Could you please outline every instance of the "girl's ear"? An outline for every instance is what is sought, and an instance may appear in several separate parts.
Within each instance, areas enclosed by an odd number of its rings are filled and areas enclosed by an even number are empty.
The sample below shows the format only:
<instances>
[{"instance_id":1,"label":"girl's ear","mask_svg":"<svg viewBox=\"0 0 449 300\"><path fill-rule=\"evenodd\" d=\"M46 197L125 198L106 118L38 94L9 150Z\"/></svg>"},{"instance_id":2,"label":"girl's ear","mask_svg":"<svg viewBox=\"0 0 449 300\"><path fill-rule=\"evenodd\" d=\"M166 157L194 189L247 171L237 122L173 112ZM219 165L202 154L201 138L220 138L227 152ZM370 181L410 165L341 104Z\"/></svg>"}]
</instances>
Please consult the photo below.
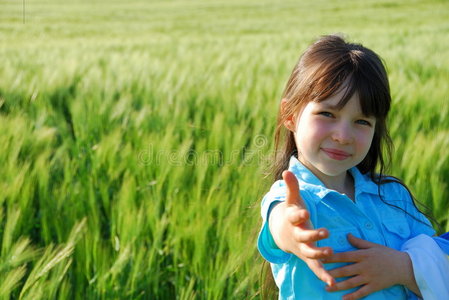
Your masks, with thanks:
<instances>
[{"instance_id":1,"label":"girl's ear","mask_svg":"<svg viewBox=\"0 0 449 300\"><path fill-rule=\"evenodd\" d=\"M295 132L296 127L295 120L295 115L293 114L288 115L288 116L283 123L284 126L289 130L293 132ZM283 116L286 113L287 105L288 100L284 98L284 99L281 100L281 112Z\"/></svg>"}]
</instances>

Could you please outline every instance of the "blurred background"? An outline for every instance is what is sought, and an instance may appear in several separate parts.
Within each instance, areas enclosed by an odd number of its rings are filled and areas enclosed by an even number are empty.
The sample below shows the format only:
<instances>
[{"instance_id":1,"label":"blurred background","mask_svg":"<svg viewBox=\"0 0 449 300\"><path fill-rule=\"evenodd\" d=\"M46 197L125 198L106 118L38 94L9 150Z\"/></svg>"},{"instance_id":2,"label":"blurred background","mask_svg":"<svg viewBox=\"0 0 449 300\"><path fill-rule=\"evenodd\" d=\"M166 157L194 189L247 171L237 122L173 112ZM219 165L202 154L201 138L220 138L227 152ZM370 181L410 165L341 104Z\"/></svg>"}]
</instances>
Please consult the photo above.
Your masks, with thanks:
<instances>
[{"instance_id":1,"label":"blurred background","mask_svg":"<svg viewBox=\"0 0 449 300\"><path fill-rule=\"evenodd\" d=\"M265 176L273 148L273 135L280 96L291 70L304 49L320 35L342 32L350 41L362 43L377 52L387 64L394 103L389 121L391 134L396 147L389 173L401 178L441 225L439 233L449 230L449 1L327 1L321 0L287 1L198 1L124 1L1 0L0 5L0 243L0 298L43 299L259 299L262 261L255 247L261 221L259 209L261 199L273 181Z\"/></svg>"}]
</instances>

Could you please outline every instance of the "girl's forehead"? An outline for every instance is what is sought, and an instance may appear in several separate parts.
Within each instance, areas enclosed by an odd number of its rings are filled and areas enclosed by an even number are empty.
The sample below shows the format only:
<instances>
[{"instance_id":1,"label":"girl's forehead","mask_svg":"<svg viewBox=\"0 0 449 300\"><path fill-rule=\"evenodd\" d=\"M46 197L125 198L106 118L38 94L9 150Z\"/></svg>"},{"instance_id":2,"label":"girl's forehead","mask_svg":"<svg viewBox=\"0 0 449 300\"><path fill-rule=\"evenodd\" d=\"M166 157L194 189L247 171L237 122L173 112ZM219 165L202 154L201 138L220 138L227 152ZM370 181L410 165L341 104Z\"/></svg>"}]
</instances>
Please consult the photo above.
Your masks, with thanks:
<instances>
[{"instance_id":1,"label":"girl's forehead","mask_svg":"<svg viewBox=\"0 0 449 300\"><path fill-rule=\"evenodd\" d=\"M371 115L367 115L363 112L362 103L360 98L357 93L354 93L342 107L340 103L341 102L341 98L334 97L336 98L331 97L322 101L318 102L319 101L313 101L309 103L313 106L319 109L327 109L332 110L343 111L342 110L350 112L353 114L362 115L366 117L374 117Z\"/></svg>"},{"instance_id":2,"label":"girl's forehead","mask_svg":"<svg viewBox=\"0 0 449 300\"><path fill-rule=\"evenodd\" d=\"M336 92L327 98L324 99L320 101L336 107L338 106L342 107L342 103L346 97L347 100L350 95L349 99L351 99L356 98L360 104L360 101L359 96L357 90L351 92L351 85L350 87L348 80L347 78L346 82L341 85Z\"/></svg>"},{"instance_id":3,"label":"girl's forehead","mask_svg":"<svg viewBox=\"0 0 449 300\"><path fill-rule=\"evenodd\" d=\"M348 105L350 102L354 104L358 107L361 108L361 101L359 96L357 92L356 92L352 94L352 95L346 102L342 107L342 103L344 95L343 93L337 93L327 98L320 101L319 101L314 102L318 104L321 106L339 110Z\"/></svg>"}]
</instances>

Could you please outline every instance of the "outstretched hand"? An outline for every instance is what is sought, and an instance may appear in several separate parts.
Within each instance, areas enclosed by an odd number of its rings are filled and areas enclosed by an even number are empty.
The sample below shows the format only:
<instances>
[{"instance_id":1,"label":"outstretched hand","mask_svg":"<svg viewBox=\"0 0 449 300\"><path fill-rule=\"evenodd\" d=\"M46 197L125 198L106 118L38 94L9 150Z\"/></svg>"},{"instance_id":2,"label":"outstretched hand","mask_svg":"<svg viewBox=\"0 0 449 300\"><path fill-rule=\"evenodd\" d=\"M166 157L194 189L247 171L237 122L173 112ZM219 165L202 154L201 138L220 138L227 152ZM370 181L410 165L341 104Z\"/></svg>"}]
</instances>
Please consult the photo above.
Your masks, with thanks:
<instances>
[{"instance_id":1,"label":"outstretched hand","mask_svg":"<svg viewBox=\"0 0 449 300\"><path fill-rule=\"evenodd\" d=\"M287 252L292 253L304 261L319 279L325 282L329 286L335 285L335 280L324 267L320 259L328 257L332 255L332 249L329 247L316 247L314 242L328 237L329 234L326 228L313 229L309 220L309 214L301 197L297 179L294 174L289 171L284 171L282 175L287 187L286 201L275 206L270 214L269 225L274 240L279 248Z\"/></svg>"},{"instance_id":2,"label":"outstretched hand","mask_svg":"<svg viewBox=\"0 0 449 300\"><path fill-rule=\"evenodd\" d=\"M406 286L414 292L419 295L419 290L416 285L413 275L413 271L410 259L407 253L401 252L388 247L361 239L349 234L348 241L359 250L337 253L324 260L325 263L342 262L351 262L352 264L331 270L329 273L335 278L352 276L352 277L325 289L330 292L360 287L358 290L343 297L344 300L351 300L358 299L377 291L397 284L401 284Z\"/></svg>"}]
</instances>

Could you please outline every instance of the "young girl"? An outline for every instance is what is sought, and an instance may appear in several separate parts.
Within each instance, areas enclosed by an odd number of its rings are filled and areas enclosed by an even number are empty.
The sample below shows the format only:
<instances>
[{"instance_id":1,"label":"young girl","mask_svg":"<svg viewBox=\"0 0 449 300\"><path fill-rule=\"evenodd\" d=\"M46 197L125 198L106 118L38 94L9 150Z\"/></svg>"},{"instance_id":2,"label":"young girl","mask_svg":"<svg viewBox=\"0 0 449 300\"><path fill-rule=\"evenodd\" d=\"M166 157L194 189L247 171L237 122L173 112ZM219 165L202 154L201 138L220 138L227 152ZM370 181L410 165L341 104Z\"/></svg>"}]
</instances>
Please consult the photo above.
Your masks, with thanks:
<instances>
[{"instance_id":1,"label":"young girl","mask_svg":"<svg viewBox=\"0 0 449 300\"><path fill-rule=\"evenodd\" d=\"M350 299L356 299L367 295L366 299L405 299L414 295L422 296L416 282L410 258L407 252L399 251L405 242L421 234L431 237L435 233L430 223L417 209L407 188L399 180L383 175L392 144L386 126L386 120L391 100L388 78L380 58L372 51L358 44L347 43L340 36L325 36L311 45L301 57L288 80L281 103L275 140L276 148L274 171L277 180L262 201L263 224L258 240L258 248L263 257L270 262L280 299Z\"/></svg>"}]
</instances>

